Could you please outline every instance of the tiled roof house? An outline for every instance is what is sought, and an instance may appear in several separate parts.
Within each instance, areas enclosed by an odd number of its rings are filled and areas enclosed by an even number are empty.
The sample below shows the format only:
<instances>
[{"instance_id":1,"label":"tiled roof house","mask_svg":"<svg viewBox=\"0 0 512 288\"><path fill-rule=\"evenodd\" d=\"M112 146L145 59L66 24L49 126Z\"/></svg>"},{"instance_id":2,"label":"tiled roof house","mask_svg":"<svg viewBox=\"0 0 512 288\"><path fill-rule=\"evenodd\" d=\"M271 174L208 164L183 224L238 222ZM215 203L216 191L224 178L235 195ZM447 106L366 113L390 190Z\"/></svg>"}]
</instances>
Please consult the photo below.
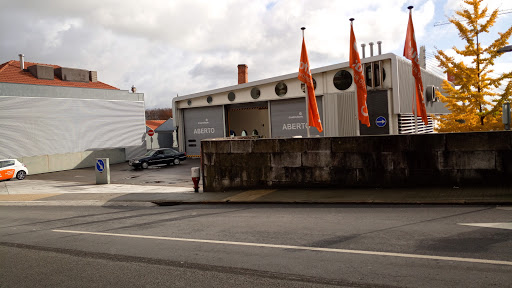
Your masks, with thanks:
<instances>
[{"instance_id":1,"label":"tiled roof house","mask_svg":"<svg viewBox=\"0 0 512 288\"><path fill-rule=\"evenodd\" d=\"M109 158L111 164L122 162L146 152L146 145L144 137L145 131L144 93L131 93L127 90L121 90L98 80L96 71L63 67L55 65L26 62L21 53L19 61L13 60L0 64L0 128L0 158L16 158L28 166L30 174L42 173L94 166L96 157Z\"/></svg>"}]
</instances>

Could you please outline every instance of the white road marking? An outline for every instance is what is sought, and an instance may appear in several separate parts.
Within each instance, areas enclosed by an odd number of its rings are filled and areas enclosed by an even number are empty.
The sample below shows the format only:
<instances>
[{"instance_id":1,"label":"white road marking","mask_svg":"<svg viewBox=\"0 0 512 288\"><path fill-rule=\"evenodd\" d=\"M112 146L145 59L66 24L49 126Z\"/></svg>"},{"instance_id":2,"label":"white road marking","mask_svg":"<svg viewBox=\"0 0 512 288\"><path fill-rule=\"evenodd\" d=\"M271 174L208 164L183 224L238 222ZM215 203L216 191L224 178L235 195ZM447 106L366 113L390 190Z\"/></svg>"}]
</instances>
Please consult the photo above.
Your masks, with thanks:
<instances>
[{"instance_id":1,"label":"white road marking","mask_svg":"<svg viewBox=\"0 0 512 288\"><path fill-rule=\"evenodd\" d=\"M502 206L500 207L496 207L496 209L503 210L508 210L512 211L512 206Z\"/></svg>"},{"instance_id":2,"label":"white road marking","mask_svg":"<svg viewBox=\"0 0 512 288\"><path fill-rule=\"evenodd\" d=\"M462 262L466 262L484 264L505 265L512 266L512 261L506 261L482 259L440 256L398 253L372 251L325 248L301 246L283 245L256 243L225 241L213 240L180 238L156 236L109 233L66 230L51 230L54 232L64 233L83 234L109 236L137 238L163 240L189 242L204 243L230 245L246 246L270 248L289 249L312 251L341 253L371 255L385 256L411 258L437 260Z\"/></svg>"},{"instance_id":3,"label":"white road marking","mask_svg":"<svg viewBox=\"0 0 512 288\"><path fill-rule=\"evenodd\" d=\"M458 225L472 226L490 228L505 229L512 230L512 222L508 223L458 223Z\"/></svg>"}]
</instances>

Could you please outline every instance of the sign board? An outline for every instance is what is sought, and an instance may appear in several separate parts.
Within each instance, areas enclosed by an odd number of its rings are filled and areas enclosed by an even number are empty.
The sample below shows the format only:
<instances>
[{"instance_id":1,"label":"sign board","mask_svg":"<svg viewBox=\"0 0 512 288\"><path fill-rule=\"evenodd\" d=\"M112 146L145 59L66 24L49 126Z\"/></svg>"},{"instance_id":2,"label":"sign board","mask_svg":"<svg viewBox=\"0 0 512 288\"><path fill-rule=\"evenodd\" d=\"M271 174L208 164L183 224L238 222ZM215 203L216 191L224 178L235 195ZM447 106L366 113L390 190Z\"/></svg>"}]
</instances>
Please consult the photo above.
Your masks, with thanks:
<instances>
[{"instance_id":1,"label":"sign board","mask_svg":"<svg viewBox=\"0 0 512 288\"><path fill-rule=\"evenodd\" d=\"M385 117L381 116L379 116L375 121L376 125L379 127L384 127L387 123L387 121Z\"/></svg>"},{"instance_id":2,"label":"sign board","mask_svg":"<svg viewBox=\"0 0 512 288\"><path fill-rule=\"evenodd\" d=\"M151 129L147 132L148 136L153 136L154 134L154 130Z\"/></svg>"},{"instance_id":3,"label":"sign board","mask_svg":"<svg viewBox=\"0 0 512 288\"><path fill-rule=\"evenodd\" d=\"M105 164L103 160L101 159L97 159L96 166L97 171L99 172L103 172L105 168Z\"/></svg>"},{"instance_id":4,"label":"sign board","mask_svg":"<svg viewBox=\"0 0 512 288\"><path fill-rule=\"evenodd\" d=\"M96 176L96 184L110 184L110 173L109 162L109 158L96 158L95 172Z\"/></svg>"}]
</instances>

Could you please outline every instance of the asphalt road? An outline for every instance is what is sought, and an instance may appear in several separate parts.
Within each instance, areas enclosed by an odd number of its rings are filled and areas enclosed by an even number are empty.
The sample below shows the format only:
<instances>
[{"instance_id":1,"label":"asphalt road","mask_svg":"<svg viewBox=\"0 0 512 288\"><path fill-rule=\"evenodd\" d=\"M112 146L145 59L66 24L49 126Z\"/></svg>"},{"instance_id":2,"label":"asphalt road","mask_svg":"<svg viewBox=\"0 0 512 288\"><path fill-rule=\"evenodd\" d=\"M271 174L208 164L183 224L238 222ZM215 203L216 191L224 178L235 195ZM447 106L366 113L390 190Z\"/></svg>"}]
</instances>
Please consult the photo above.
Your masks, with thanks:
<instances>
[{"instance_id":1,"label":"asphalt road","mask_svg":"<svg viewBox=\"0 0 512 288\"><path fill-rule=\"evenodd\" d=\"M0 287L293 287L509 287L512 279L512 208L487 206L376 206L322 205L230 205L186 205L147 208L79 207L3 207L0 211ZM505 223L493 225L502 229L466 225L477 223Z\"/></svg>"}]
</instances>

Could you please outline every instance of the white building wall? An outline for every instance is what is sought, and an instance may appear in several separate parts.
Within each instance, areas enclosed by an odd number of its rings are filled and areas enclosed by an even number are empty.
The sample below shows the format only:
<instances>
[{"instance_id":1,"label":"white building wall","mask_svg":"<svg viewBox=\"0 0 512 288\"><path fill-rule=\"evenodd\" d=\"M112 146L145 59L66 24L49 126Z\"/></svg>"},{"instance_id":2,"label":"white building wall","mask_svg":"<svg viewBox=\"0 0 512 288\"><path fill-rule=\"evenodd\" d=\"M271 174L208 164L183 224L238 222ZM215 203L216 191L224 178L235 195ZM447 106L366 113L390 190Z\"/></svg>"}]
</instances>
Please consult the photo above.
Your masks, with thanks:
<instances>
[{"instance_id":1,"label":"white building wall","mask_svg":"<svg viewBox=\"0 0 512 288\"><path fill-rule=\"evenodd\" d=\"M126 158L128 159L140 153L145 147L145 134L144 101L138 101L59 98L37 97L0 96L0 158L17 158L41 155L63 154L112 148L125 148Z\"/></svg>"}]
</instances>

